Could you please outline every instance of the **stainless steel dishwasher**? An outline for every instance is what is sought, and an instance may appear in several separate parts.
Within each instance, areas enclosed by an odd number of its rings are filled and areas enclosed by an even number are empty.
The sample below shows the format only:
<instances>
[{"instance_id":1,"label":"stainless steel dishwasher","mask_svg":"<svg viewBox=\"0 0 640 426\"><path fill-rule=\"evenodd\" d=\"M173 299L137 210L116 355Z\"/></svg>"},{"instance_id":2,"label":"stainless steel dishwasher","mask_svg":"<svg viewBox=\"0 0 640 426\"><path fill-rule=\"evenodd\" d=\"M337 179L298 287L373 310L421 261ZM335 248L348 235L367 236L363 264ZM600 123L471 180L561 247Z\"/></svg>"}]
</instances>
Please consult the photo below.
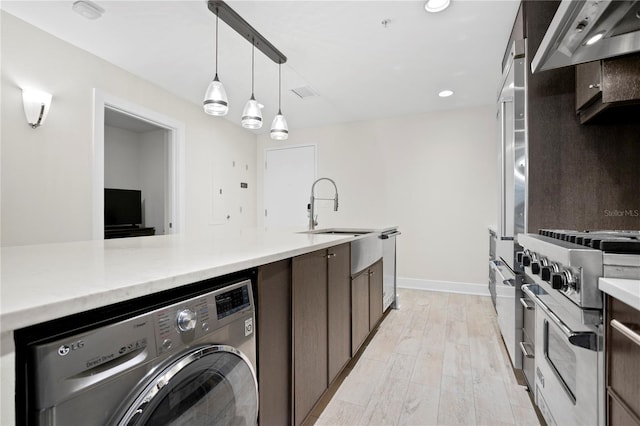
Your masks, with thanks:
<instances>
[{"instance_id":1,"label":"stainless steel dishwasher","mask_svg":"<svg viewBox=\"0 0 640 426\"><path fill-rule=\"evenodd\" d=\"M394 227L393 229L383 232L380 236L383 242L383 311L386 311L390 306L397 310L399 306L397 299L397 279L396 256L396 237L402 234Z\"/></svg>"}]
</instances>

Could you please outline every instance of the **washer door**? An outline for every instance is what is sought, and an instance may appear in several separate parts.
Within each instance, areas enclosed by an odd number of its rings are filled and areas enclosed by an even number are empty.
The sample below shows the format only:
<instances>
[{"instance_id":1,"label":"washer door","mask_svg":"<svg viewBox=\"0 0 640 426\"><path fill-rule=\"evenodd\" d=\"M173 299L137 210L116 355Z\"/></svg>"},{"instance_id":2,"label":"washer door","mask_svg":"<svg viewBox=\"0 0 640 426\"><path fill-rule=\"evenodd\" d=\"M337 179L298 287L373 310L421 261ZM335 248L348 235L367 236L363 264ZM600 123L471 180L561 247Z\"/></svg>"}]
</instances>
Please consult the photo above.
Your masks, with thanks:
<instances>
[{"instance_id":1,"label":"washer door","mask_svg":"<svg viewBox=\"0 0 640 426\"><path fill-rule=\"evenodd\" d=\"M248 358L234 347L223 345L208 345L194 350L178 358L144 384L142 391L119 420L118 425L256 425L258 412L258 392L256 376Z\"/></svg>"}]
</instances>

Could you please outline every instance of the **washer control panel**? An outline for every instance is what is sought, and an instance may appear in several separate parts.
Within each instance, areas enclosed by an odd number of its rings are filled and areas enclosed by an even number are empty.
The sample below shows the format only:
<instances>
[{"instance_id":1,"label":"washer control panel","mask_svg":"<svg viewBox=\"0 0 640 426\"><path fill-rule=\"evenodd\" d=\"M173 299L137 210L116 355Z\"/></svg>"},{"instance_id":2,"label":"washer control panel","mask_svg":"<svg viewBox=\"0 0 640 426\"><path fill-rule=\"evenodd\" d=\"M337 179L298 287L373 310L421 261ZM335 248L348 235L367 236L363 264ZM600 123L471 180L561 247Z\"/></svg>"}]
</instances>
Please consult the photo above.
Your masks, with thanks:
<instances>
[{"instance_id":1,"label":"washer control panel","mask_svg":"<svg viewBox=\"0 0 640 426\"><path fill-rule=\"evenodd\" d=\"M160 309L154 312L154 316L156 331L156 347L159 354L172 350L181 345L187 344L212 332L234 320L236 316L246 315L252 308L251 283L247 280L242 282L227 286L204 295L195 297Z\"/></svg>"}]
</instances>

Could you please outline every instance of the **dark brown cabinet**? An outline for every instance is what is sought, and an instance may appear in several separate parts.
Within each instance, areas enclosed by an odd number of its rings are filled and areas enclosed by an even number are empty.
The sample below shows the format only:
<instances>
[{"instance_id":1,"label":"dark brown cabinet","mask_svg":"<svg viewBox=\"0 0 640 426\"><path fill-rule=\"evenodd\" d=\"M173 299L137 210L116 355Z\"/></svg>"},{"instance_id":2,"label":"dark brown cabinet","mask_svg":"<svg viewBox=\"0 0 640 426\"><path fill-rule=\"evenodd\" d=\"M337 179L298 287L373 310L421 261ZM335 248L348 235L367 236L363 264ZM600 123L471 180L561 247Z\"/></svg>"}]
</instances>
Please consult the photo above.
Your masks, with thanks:
<instances>
[{"instance_id":1,"label":"dark brown cabinet","mask_svg":"<svg viewBox=\"0 0 640 426\"><path fill-rule=\"evenodd\" d=\"M382 261L380 260L369 268L369 331L371 331L377 326L383 315L383 280Z\"/></svg>"},{"instance_id":2,"label":"dark brown cabinet","mask_svg":"<svg viewBox=\"0 0 640 426\"><path fill-rule=\"evenodd\" d=\"M345 244L328 249L328 382L332 383L351 358L351 322L350 261L350 244Z\"/></svg>"},{"instance_id":3,"label":"dark brown cabinet","mask_svg":"<svg viewBox=\"0 0 640 426\"><path fill-rule=\"evenodd\" d=\"M258 358L259 362L258 371L259 395L259 422L261 426L289 425L291 416L291 369L292 357L291 334L291 258L259 267L257 286L257 326Z\"/></svg>"},{"instance_id":4,"label":"dark brown cabinet","mask_svg":"<svg viewBox=\"0 0 640 426\"><path fill-rule=\"evenodd\" d=\"M640 398L637 393L640 388L640 311L639 311L612 297L608 297L607 326L607 344L606 348L607 370L607 405L608 425L613 426L623 425L628 426L640 426Z\"/></svg>"},{"instance_id":5,"label":"dark brown cabinet","mask_svg":"<svg viewBox=\"0 0 640 426\"><path fill-rule=\"evenodd\" d=\"M293 355L293 378L294 424L299 426L328 387L328 333L327 324L328 314L327 291L327 250L321 250L293 258L292 269Z\"/></svg>"},{"instance_id":6,"label":"dark brown cabinet","mask_svg":"<svg viewBox=\"0 0 640 426\"><path fill-rule=\"evenodd\" d=\"M379 260L368 268L353 276L351 282L351 288L352 306L351 311L352 347L352 356L356 354L370 333L377 325L381 319L383 314L383 279L382 275L383 269L382 260Z\"/></svg>"},{"instance_id":7,"label":"dark brown cabinet","mask_svg":"<svg viewBox=\"0 0 640 426\"><path fill-rule=\"evenodd\" d=\"M609 108L623 106L640 102L640 54L624 56L576 65L576 110L581 123L587 123Z\"/></svg>"},{"instance_id":8,"label":"dark brown cabinet","mask_svg":"<svg viewBox=\"0 0 640 426\"><path fill-rule=\"evenodd\" d=\"M352 357L356 354L369 333L369 279L368 270L365 270L351 280L351 295L352 301L351 324L352 335L351 348Z\"/></svg>"},{"instance_id":9,"label":"dark brown cabinet","mask_svg":"<svg viewBox=\"0 0 640 426\"><path fill-rule=\"evenodd\" d=\"M350 244L343 244L259 267L257 289L258 378L260 392L259 425L299 425L309 421L317 414L313 407L339 383L336 379L351 360L351 355L356 352L382 318L382 259L357 276L351 277L351 257Z\"/></svg>"},{"instance_id":10,"label":"dark brown cabinet","mask_svg":"<svg viewBox=\"0 0 640 426\"><path fill-rule=\"evenodd\" d=\"M350 244L344 244L293 258L292 263L293 374L293 395L294 425L301 424L327 389L329 385L342 370L350 359Z\"/></svg>"},{"instance_id":11,"label":"dark brown cabinet","mask_svg":"<svg viewBox=\"0 0 640 426\"><path fill-rule=\"evenodd\" d=\"M601 98L601 79L602 75L601 70L601 61L595 61L576 66L576 110L579 112L596 100Z\"/></svg>"}]
</instances>

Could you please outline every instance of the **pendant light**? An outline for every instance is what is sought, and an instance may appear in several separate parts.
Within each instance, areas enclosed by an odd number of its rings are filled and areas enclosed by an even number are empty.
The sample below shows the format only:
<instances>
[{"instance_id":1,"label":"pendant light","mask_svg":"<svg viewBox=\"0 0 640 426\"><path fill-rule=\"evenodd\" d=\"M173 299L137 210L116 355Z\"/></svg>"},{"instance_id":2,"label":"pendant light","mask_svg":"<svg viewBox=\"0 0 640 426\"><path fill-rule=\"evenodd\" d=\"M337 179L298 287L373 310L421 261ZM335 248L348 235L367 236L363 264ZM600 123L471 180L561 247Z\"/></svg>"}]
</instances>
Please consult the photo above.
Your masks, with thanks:
<instances>
[{"instance_id":1,"label":"pendant light","mask_svg":"<svg viewBox=\"0 0 640 426\"><path fill-rule=\"evenodd\" d=\"M282 114L281 109L281 67L282 63L279 61L279 110L272 123L270 134L271 138L275 140L286 140L288 137L288 126L285 118Z\"/></svg>"},{"instance_id":2,"label":"pendant light","mask_svg":"<svg viewBox=\"0 0 640 426\"><path fill-rule=\"evenodd\" d=\"M215 58L215 76L213 80L209 85L205 94L203 104L204 112L211 115L218 116L225 116L228 112L228 100L226 92L223 85L219 80L217 71L218 63L218 16L216 13L216 35Z\"/></svg>"},{"instance_id":3,"label":"pendant light","mask_svg":"<svg viewBox=\"0 0 640 426\"><path fill-rule=\"evenodd\" d=\"M250 129L260 129L262 126L262 116L261 107L255 99L254 94L254 74L255 44L252 40L252 91L250 100L246 104L243 111L241 121L242 127Z\"/></svg>"}]
</instances>

